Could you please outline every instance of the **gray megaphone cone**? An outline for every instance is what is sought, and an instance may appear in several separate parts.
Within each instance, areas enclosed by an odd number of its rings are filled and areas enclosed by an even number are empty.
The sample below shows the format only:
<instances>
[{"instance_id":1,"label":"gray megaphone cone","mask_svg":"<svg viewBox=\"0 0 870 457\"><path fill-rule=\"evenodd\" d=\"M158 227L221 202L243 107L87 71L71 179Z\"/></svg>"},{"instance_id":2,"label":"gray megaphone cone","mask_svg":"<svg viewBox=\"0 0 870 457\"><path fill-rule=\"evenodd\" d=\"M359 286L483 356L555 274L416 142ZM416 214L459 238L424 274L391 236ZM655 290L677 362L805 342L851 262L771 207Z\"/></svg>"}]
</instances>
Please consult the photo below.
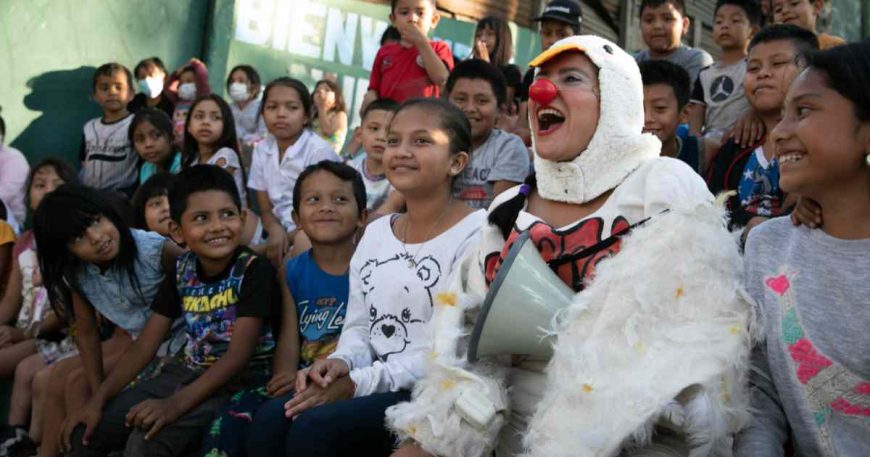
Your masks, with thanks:
<instances>
[{"instance_id":1,"label":"gray megaphone cone","mask_svg":"<svg viewBox=\"0 0 870 457\"><path fill-rule=\"evenodd\" d=\"M544 329L549 328L555 315L570 305L575 292L553 272L542 258L530 238L530 234L526 230L515 240L497 274L486 297L472 332L468 352L468 360L473 363L481 357L506 354L515 355L527 355L537 359L548 360L552 355L553 336L545 334Z\"/></svg>"}]
</instances>

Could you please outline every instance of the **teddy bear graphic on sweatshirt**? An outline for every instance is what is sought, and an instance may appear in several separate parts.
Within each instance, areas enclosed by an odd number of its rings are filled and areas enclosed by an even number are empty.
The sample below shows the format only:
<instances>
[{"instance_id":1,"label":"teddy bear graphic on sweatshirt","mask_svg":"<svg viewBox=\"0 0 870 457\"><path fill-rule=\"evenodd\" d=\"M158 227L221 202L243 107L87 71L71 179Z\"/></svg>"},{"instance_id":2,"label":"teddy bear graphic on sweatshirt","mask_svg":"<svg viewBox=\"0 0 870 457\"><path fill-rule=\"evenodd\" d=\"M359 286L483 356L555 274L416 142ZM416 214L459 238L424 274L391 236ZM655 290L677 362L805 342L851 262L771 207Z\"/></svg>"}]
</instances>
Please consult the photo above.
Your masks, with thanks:
<instances>
[{"instance_id":1,"label":"teddy bear graphic on sweatshirt","mask_svg":"<svg viewBox=\"0 0 870 457\"><path fill-rule=\"evenodd\" d=\"M415 261L413 269L407 268L411 259L409 255L401 253L383 261L372 259L363 264L360 275L366 304L369 306L370 329L370 340L379 360L386 361L390 356L404 352L414 338L420 335L431 311L433 305L431 289L437 284L441 276L441 266L433 256L427 256ZM401 281L396 278L412 273L416 281Z\"/></svg>"}]
</instances>

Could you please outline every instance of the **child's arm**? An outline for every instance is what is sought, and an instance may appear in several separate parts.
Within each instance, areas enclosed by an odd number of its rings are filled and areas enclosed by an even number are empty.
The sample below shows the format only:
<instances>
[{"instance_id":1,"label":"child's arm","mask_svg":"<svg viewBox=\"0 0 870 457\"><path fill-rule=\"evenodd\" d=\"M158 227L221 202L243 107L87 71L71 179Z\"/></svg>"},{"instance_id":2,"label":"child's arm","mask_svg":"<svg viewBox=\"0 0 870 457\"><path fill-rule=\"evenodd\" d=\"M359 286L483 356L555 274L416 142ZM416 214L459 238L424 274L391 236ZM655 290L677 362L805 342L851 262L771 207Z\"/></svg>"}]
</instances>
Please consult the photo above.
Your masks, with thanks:
<instances>
[{"instance_id":1,"label":"child's arm","mask_svg":"<svg viewBox=\"0 0 870 457\"><path fill-rule=\"evenodd\" d=\"M92 392L97 392L102 383L104 374L103 370L102 351L98 330L96 314L92 306L76 292L72 292L73 313L75 317L75 338L85 375Z\"/></svg>"},{"instance_id":2,"label":"child's arm","mask_svg":"<svg viewBox=\"0 0 870 457\"><path fill-rule=\"evenodd\" d=\"M704 99L704 90L699 76L694 83L689 103L686 107L686 111L690 134L697 136L701 136L705 125L706 105Z\"/></svg>"},{"instance_id":3,"label":"child's arm","mask_svg":"<svg viewBox=\"0 0 870 457\"><path fill-rule=\"evenodd\" d=\"M370 215L367 222L370 223L378 217L389 214L401 212L404 210L405 200L402 194L396 190L392 190L388 195L387 199Z\"/></svg>"},{"instance_id":4,"label":"child's arm","mask_svg":"<svg viewBox=\"0 0 870 457\"><path fill-rule=\"evenodd\" d=\"M693 102L690 102L686 107L687 118L689 126L689 131L691 135L700 136L702 133L705 122L705 116L706 108L704 105Z\"/></svg>"},{"instance_id":5,"label":"child's arm","mask_svg":"<svg viewBox=\"0 0 870 457\"><path fill-rule=\"evenodd\" d=\"M353 159L356 154L362 146L360 138L361 127L356 127L351 135L350 141L345 145L343 150L341 151L340 156L343 160L349 160Z\"/></svg>"},{"instance_id":6,"label":"child's arm","mask_svg":"<svg viewBox=\"0 0 870 457\"><path fill-rule=\"evenodd\" d=\"M204 96L212 93L208 77L208 70L206 65L200 60L196 58L191 58L186 64L194 68L197 90L197 96Z\"/></svg>"},{"instance_id":7,"label":"child's arm","mask_svg":"<svg viewBox=\"0 0 870 457\"><path fill-rule=\"evenodd\" d=\"M0 303L0 325L10 325L17 316L22 304L22 286L23 280L19 264L17 258L13 257L10 268L11 268L8 279L7 285ZM0 347L4 344L0 341Z\"/></svg>"},{"instance_id":8,"label":"child's arm","mask_svg":"<svg viewBox=\"0 0 870 457\"><path fill-rule=\"evenodd\" d=\"M254 192L260 209L260 216L264 227L268 233L267 248L267 255L270 261L275 265L279 265L288 249L288 243L289 237L282 225L273 212L273 206L267 192L258 190Z\"/></svg>"},{"instance_id":9,"label":"child's arm","mask_svg":"<svg viewBox=\"0 0 870 457\"><path fill-rule=\"evenodd\" d=\"M179 256L185 253L185 250L173 242L168 240L164 242L161 257L161 264L164 272L170 272L175 270L176 261Z\"/></svg>"},{"instance_id":10,"label":"child's arm","mask_svg":"<svg viewBox=\"0 0 870 457\"><path fill-rule=\"evenodd\" d=\"M427 36L422 33L413 23L401 21L396 25L402 37L416 47L422 59L423 66L432 83L439 86L445 84L449 75L449 69L442 60L436 53L430 44Z\"/></svg>"},{"instance_id":11,"label":"child's arm","mask_svg":"<svg viewBox=\"0 0 870 457\"><path fill-rule=\"evenodd\" d=\"M378 91L370 86L369 90L366 93L361 103L360 111L359 113L361 118L363 117L363 113L368 105L379 97ZM372 73L374 74L374 69Z\"/></svg>"},{"instance_id":12,"label":"child's arm","mask_svg":"<svg viewBox=\"0 0 870 457\"><path fill-rule=\"evenodd\" d=\"M126 417L127 424L146 430L145 439L150 439L165 426L170 424L207 399L246 367L258 341L262 319L253 317L238 317L233 325L232 337L226 353L194 381L167 398L147 400L131 408Z\"/></svg>"},{"instance_id":13,"label":"child's arm","mask_svg":"<svg viewBox=\"0 0 870 457\"><path fill-rule=\"evenodd\" d=\"M297 311L295 301L284 278L286 277L286 269L283 265L278 274L282 301L282 318L281 333L278 341L273 360L273 376L266 386L267 392L270 396L275 397L283 395L291 390L295 384L297 368L299 364L300 343Z\"/></svg>"},{"instance_id":14,"label":"child's arm","mask_svg":"<svg viewBox=\"0 0 870 457\"><path fill-rule=\"evenodd\" d=\"M66 426L63 432L62 441L68 444L71 432L79 424L85 424L85 431L81 442L87 445L92 434L101 417L102 411L107 402L124 389L145 367L152 360L165 336L171 329L172 319L155 312L151 315L142 332L124 353L110 373L106 380L100 384L97 389L92 388L95 393L84 407L70 415L66 422Z\"/></svg>"},{"instance_id":15,"label":"child's arm","mask_svg":"<svg viewBox=\"0 0 870 457\"><path fill-rule=\"evenodd\" d=\"M344 110L330 114L328 113L321 118L319 113L318 116L322 132L326 135L331 135L338 131L347 130L348 117Z\"/></svg>"}]
</instances>

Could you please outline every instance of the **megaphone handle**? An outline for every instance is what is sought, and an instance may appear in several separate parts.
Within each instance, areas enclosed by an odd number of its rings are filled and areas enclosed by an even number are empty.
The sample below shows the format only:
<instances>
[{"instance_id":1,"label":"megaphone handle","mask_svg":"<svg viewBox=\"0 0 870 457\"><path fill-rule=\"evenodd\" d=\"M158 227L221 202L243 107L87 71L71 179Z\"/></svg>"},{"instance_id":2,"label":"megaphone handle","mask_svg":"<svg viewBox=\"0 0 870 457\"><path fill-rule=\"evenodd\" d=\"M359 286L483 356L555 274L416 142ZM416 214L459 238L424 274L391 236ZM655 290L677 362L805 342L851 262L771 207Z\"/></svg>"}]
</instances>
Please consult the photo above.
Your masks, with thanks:
<instances>
[{"instance_id":1,"label":"megaphone handle","mask_svg":"<svg viewBox=\"0 0 870 457\"><path fill-rule=\"evenodd\" d=\"M453 404L457 414L477 429L482 430L486 430L494 419L497 413L494 405L480 390L472 388L464 388Z\"/></svg>"}]
</instances>

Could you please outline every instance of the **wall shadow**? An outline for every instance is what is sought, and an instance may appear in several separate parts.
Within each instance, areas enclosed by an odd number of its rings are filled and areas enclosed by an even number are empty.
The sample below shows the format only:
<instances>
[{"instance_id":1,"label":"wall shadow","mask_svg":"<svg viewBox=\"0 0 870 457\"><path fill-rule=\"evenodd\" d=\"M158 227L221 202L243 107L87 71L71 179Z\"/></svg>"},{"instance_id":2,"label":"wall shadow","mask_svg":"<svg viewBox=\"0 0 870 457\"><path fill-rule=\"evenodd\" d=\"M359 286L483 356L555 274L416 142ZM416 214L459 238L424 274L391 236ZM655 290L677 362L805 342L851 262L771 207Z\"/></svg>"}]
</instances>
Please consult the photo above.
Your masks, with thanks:
<instances>
[{"instance_id":1,"label":"wall shadow","mask_svg":"<svg viewBox=\"0 0 870 457\"><path fill-rule=\"evenodd\" d=\"M23 103L29 110L41 112L40 116L35 119L11 142L12 146L24 152L30 162L34 163L47 156L57 156L65 158L78 168L78 153L81 142L82 127L86 121L100 115L100 107L91 99L92 89L92 79L96 68L91 66L83 66L76 69L48 71L28 80L27 85L31 92L23 98Z\"/></svg>"}]
</instances>

